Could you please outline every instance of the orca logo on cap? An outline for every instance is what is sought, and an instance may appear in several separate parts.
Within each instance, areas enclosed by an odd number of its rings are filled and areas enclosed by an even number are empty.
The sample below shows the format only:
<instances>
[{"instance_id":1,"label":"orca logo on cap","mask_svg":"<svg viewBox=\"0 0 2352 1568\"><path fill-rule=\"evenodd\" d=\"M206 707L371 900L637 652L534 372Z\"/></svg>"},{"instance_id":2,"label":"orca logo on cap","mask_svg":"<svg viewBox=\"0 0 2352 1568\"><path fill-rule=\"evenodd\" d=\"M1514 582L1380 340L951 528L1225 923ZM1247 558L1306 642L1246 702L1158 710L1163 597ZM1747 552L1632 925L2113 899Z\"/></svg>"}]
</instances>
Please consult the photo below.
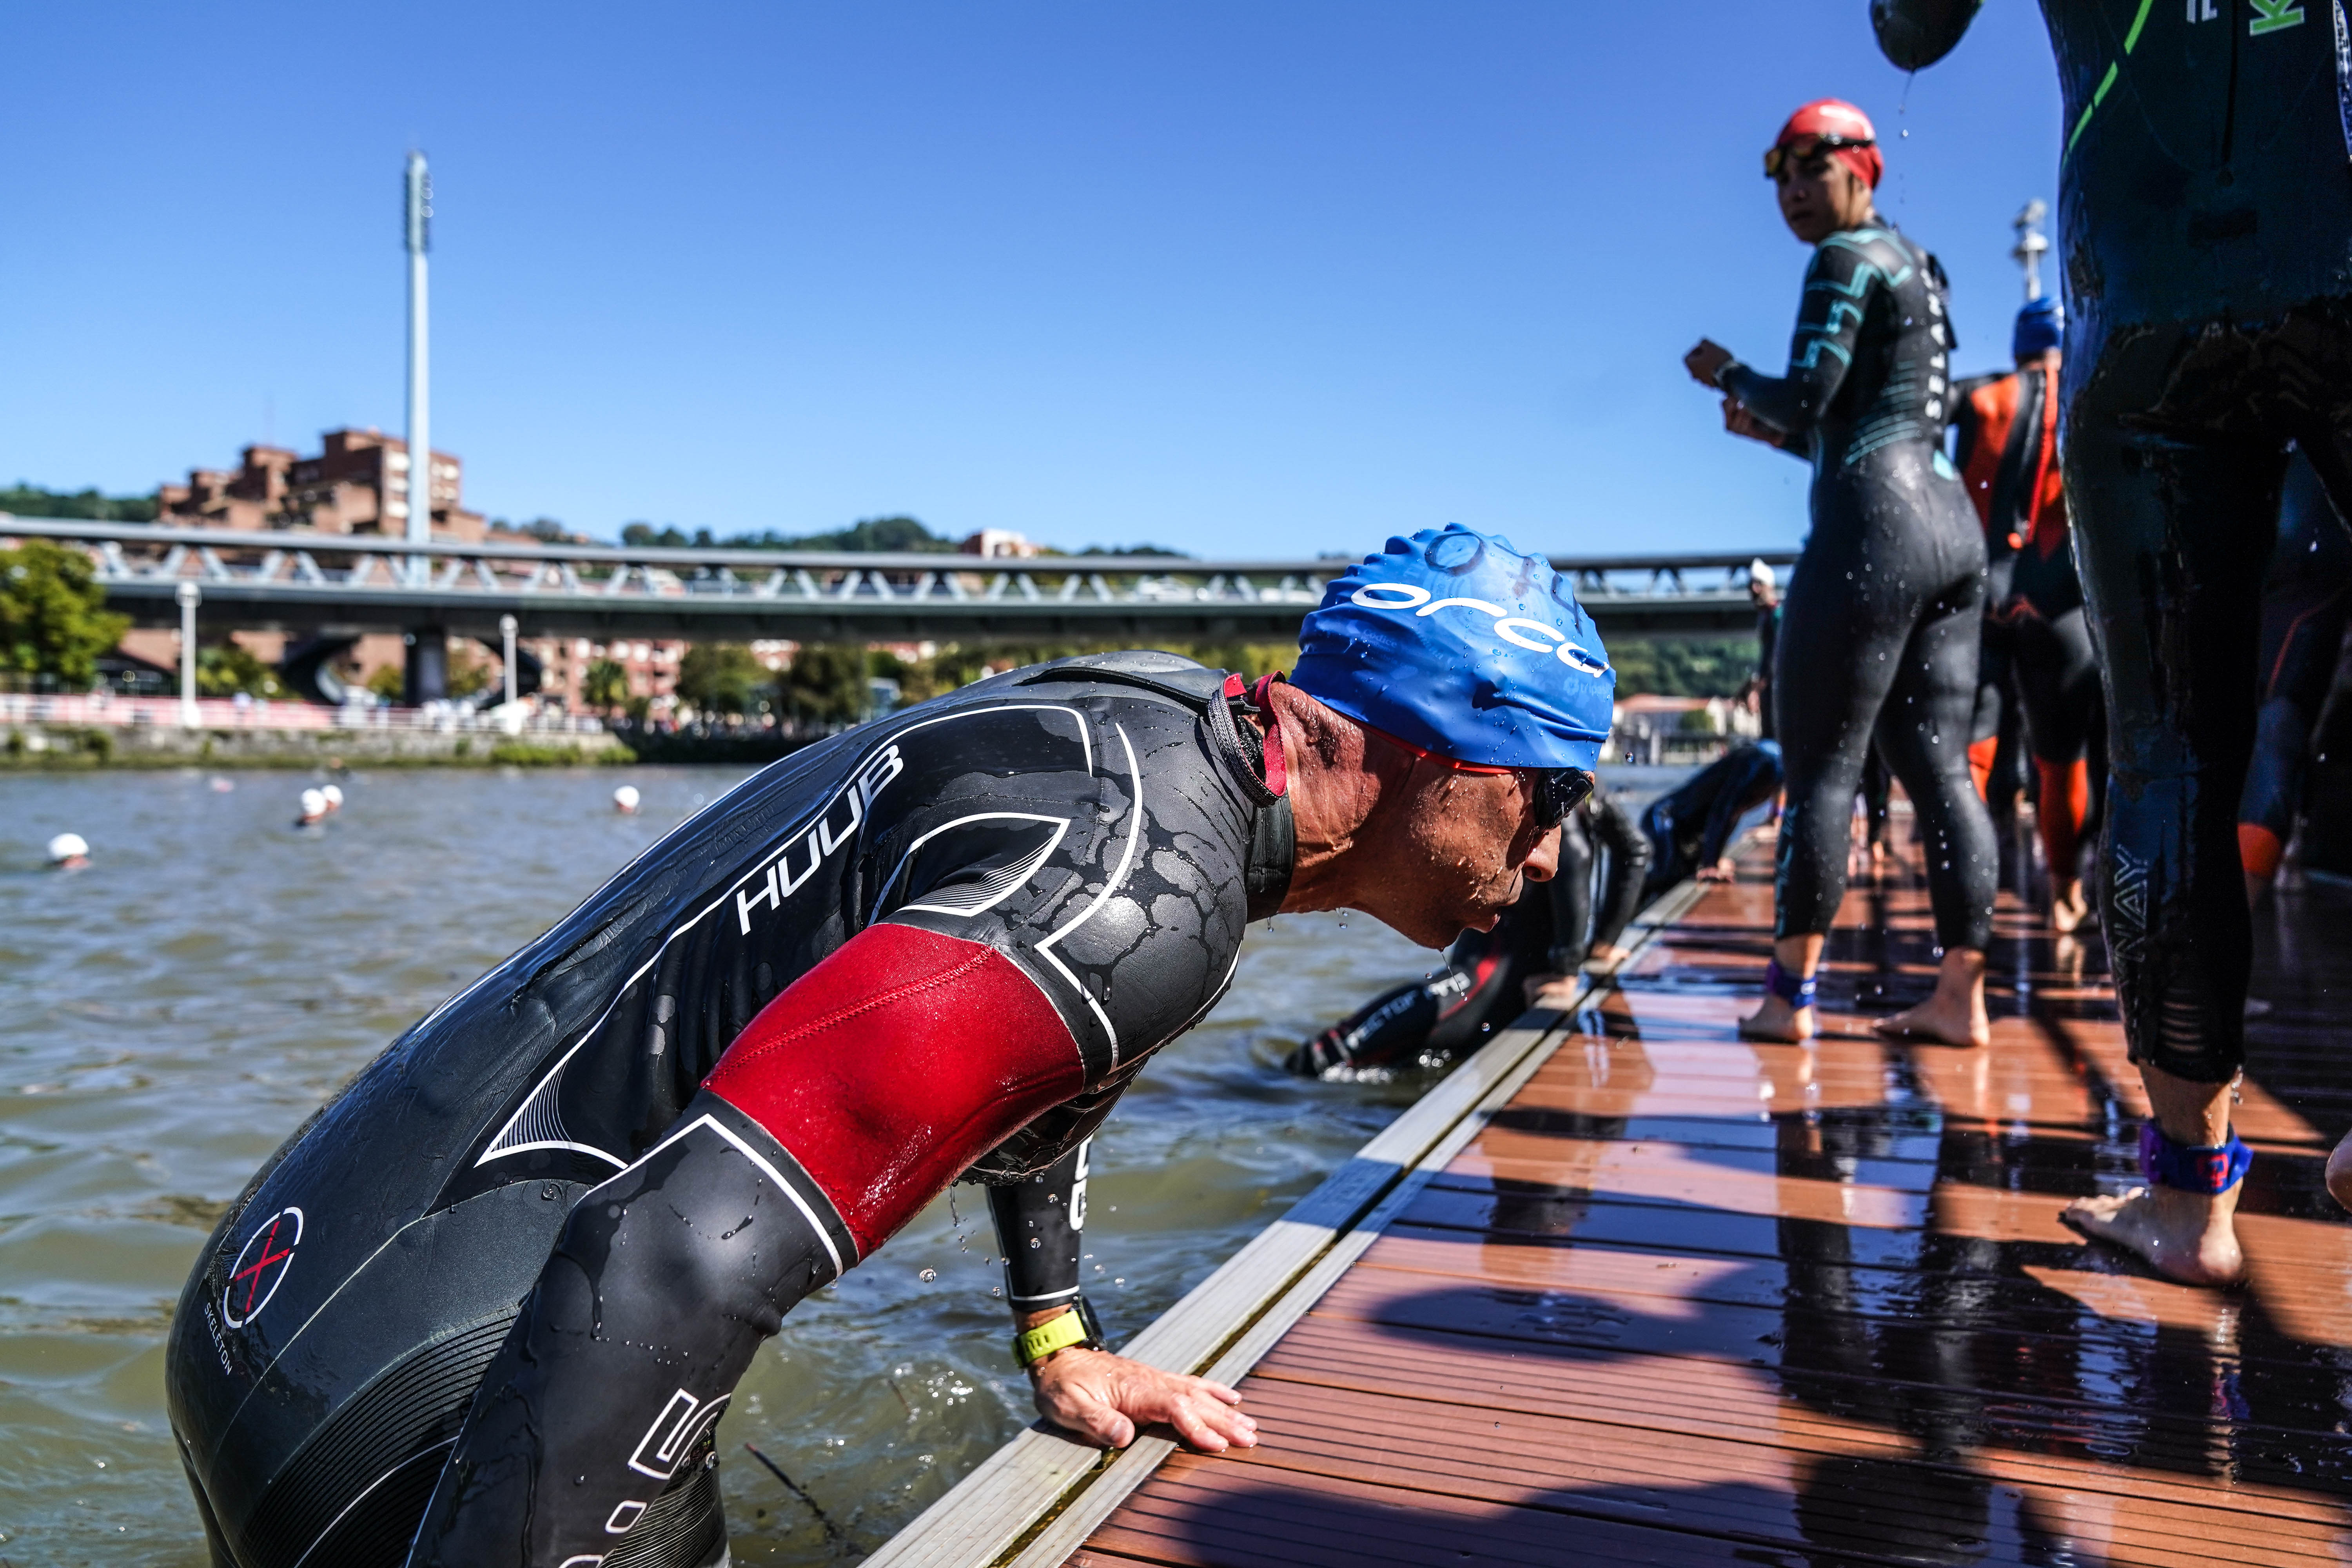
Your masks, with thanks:
<instances>
[{"instance_id":1,"label":"orca logo on cap","mask_svg":"<svg viewBox=\"0 0 2352 1568\"><path fill-rule=\"evenodd\" d=\"M1436 599L1430 590L1407 583L1370 584L1350 595L1350 603L1370 610L1412 610L1416 618L1424 618L1448 608L1462 607L1483 612L1493 618L1493 631L1500 639L1516 647L1538 653L1554 653L1562 663L1595 677L1608 673L1610 666L1548 623L1512 615L1501 606L1478 598L1457 596Z\"/></svg>"}]
</instances>

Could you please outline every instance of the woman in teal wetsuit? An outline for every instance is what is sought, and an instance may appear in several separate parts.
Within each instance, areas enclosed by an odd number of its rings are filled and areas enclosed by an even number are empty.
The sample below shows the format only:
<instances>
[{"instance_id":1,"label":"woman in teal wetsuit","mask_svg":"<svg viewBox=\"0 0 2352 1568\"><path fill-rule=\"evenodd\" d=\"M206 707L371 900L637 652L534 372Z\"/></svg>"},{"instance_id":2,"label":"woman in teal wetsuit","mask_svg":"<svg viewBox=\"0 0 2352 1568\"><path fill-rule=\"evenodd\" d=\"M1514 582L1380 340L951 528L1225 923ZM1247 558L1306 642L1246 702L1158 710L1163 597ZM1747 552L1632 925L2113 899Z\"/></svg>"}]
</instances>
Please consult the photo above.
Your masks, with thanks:
<instances>
[{"instance_id":1,"label":"woman in teal wetsuit","mask_svg":"<svg viewBox=\"0 0 2352 1568\"><path fill-rule=\"evenodd\" d=\"M1786 375L1769 377L1705 340L1685 360L1694 377L1726 393L1727 426L1811 458L1811 532L1783 609L1773 685L1788 794L1779 847L1775 952L1761 1007L1742 1026L1754 1037L1799 1040L1815 1034L1813 973L1845 889L1853 801L1874 739L1920 815L1941 965L1934 994L1879 1028L1966 1046L1989 1039L1982 984L1998 867L1994 829L1969 774L1967 752L1974 707L1985 561L1982 533L1960 480L1941 450L1952 399L1948 365L1952 342L1938 263L1876 215L1871 195L1883 168L1870 121L1851 104L1825 99L1798 110L1765 157L1787 224L1813 251Z\"/></svg>"}]
</instances>

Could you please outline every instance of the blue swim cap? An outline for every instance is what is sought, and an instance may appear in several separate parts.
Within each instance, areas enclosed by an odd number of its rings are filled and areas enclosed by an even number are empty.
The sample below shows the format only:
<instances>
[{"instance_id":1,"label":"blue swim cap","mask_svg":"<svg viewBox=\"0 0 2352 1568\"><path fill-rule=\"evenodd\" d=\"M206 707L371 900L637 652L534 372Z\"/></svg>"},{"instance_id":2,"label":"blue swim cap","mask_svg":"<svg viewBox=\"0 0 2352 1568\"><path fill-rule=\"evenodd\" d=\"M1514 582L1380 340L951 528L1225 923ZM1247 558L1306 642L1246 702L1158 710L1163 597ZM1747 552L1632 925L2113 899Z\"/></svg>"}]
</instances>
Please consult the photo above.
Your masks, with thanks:
<instances>
[{"instance_id":1,"label":"blue swim cap","mask_svg":"<svg viewBox=\"0 0 2352 1568\"><path fill-rule=\"evenodd\" d=\"M1454 761L1480 765L1592 771L1612 724L1614 675L1592 621L1547 560L1517 552L1507 540L1452 525L1388 541L1384 551L1329 583L1323 604L1305 620L1292 685L1342 714Z\"/></svg>"},{"instance_id":2,"label":"blue swim cap","mask_svg":"<svg viewBox=\"0 0 2352 1568\"><path fill-rule=\"evenodd\" d=\"M2012 337L2012 357L2019 360L2035 357L2047 351L2063 347L2064 315L2062 303L2055 298L2044 296L2026 304L2016 317Z\"/></svg>"}]
</instances>

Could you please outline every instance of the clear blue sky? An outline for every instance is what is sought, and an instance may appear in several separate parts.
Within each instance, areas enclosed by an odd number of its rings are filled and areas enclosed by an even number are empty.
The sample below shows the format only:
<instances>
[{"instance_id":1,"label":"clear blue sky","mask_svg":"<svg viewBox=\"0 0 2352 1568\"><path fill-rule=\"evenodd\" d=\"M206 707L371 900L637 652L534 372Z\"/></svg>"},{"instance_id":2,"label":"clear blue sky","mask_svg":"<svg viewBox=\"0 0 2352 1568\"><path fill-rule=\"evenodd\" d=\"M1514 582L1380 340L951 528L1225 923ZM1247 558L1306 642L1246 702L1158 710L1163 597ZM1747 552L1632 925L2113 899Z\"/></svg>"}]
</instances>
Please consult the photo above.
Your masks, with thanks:
<instances>
[{"instance_id":1,"label":"clear blue sky","mask_svg":"<svg viewBox=\"0 0 2352 1568\"><path fill-rule=\"evenodd\" d=\"M1877 119L1891 164L1882 210L1941 255L1953 277L1962 369L2000 364L2018 293L2007 222L2027 196L2053 198L2060 110L2045 36L2027 0L1994 0L1955 57L1910 83L1875 55L1863 0L1343 4L610 5L32 5L12 14L0 243L0 479L138 492L265 436L307 449L334 425L401 426L403 290L396 189L404 151L420 145L435 166L435 445L464 457L472 506L609 534L626 520L800 532L906 511L947 532L1003 526L1065 545L1151 541L1219 555L1363 550L1391 531L1459 521L1556 551L1791 544L1802 532L1804 469L1726 436L1677 358L1704 331L1759 362L1781 363L1805 254L1780 225L1758 156L1788 110L1823 93L1852 97Z\"/></svg>"}]
</instances>

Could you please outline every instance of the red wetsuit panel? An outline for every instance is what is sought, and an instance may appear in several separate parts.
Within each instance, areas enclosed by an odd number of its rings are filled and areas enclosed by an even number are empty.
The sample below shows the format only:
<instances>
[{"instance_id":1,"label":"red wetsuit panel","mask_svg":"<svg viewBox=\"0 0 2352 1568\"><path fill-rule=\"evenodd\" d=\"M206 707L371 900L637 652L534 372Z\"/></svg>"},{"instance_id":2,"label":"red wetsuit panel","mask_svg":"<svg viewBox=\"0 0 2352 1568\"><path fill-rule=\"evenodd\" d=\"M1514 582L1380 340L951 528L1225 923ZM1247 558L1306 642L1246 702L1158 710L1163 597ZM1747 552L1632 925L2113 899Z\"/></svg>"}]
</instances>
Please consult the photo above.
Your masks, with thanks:
<instances>
[{"instance_id":1,"label":"red wetsuit panel","mask_svg":"<svg viewBox=\"0 0 2352 1568\"><path fill-rule=\"evenodd\" d=\"M1975 426L1966 437L1961 455L1963 478L1969 498L1990 532L1993 490L2018 405L2018 379L2013 375L2003 376L1968 394Z\"/></svg>"},{"instance_id":2,"label":"red wetsuit panel","mask_svg":"<svg viewBox=\"0 0 2352 1568\"><path fill-rule=\"evenodd\" d=\"M880 1245L975 1160L1039 1113L1080 1090L1084 1080L1078 1047L1053 1005L1028 976L992 946L885 922L861 931L772 1001L730 1045L704 1085L760 1122L793 1154L834 1203L865 1256Z\"/></svg>"}]
</instances>

